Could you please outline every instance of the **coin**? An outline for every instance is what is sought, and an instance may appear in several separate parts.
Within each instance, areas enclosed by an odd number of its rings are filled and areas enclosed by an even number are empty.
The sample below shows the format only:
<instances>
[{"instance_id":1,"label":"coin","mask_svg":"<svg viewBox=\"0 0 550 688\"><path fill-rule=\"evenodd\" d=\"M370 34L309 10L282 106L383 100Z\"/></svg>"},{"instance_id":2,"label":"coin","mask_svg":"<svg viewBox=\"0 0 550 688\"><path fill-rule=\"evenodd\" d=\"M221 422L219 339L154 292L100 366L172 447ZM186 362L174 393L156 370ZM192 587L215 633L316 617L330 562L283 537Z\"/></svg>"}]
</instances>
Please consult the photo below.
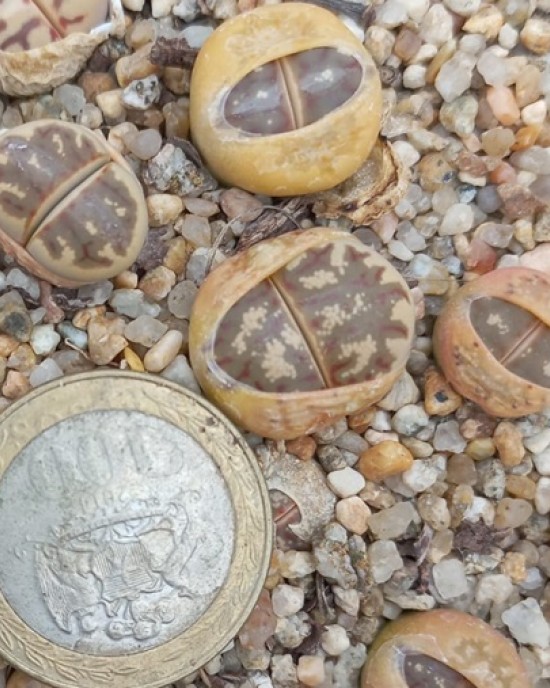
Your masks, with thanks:
<instances>
[{"instance_id":1,"label":"coin","mask_svg":"<svg viewBox=\"0 0 550 688\"><path fill-rule=\"evenodd\" d=\"M144 374L101 371L68 377L43 386L9 408L0 418L0 652L8 661L41 680L55 686L84 688L110 685L150 687L165 685L193 672L223 649L244 623L258 597L267 572L272 544L272 522L267 489L253 454L233 426L209 403L172 383Z\"/></svg>"}]
</instances>

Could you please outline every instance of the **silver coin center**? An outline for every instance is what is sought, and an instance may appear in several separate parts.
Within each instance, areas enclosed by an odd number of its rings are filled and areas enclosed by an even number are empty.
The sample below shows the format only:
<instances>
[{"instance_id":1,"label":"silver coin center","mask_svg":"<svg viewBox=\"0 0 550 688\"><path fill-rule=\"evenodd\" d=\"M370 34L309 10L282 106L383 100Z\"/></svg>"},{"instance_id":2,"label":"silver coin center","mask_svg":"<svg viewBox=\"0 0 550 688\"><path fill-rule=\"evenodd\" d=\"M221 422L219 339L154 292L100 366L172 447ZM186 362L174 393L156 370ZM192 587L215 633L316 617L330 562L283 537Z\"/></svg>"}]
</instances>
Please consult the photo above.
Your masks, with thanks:
<instances>
[{"instance_id":1,"label":"silver coin center","mask_svg":"<svg viewBox=\"0 0 550 688\"><path fill-rule=\"evenodd\" d=\"M47 639L61 646L88 654L115 655L141 651L158 646L183 632L206 611L226 578L233 553L234 517L229 491L215 462L201 446L181 429L161 419L137 411L91 411L59 422L33 439L13 461L0 482L0 587L9 604L25 623Z\"/></svg>"}]
</instances>

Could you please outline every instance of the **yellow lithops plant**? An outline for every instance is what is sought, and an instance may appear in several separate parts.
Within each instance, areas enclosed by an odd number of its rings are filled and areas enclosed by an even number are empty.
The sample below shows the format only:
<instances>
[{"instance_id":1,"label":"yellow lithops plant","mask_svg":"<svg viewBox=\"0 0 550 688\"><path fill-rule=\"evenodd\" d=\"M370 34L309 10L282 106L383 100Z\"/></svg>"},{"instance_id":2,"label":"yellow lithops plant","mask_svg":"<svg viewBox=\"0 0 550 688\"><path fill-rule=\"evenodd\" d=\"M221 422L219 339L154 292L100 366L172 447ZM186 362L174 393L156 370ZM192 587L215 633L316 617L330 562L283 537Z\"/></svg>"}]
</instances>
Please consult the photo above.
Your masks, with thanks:
<instances>
[{"instance_id":1,"label":"yellow lithops plant","mask_svg":"<svg viewBox=\"0 0 550 688\"><path fill-rule=\"evenodd\" d=\"M295 2L260 7L224 22L203 45L193 68L190 96L191 129L193 140L211 169L224 183L275 196L303 194L331 188L353 174L367 158L378 136L381 116L381 85L375 64L363 45L333 13L310 4Z\"/></svg>"},{"instance_id":2,"label":"yellow lithops plant","mask_svg":"<svg viewBox=\"0 0 550 688\"><path fill-rule=\"evenodd\" d=\"M387 624L369 649L368 658L362 673L361 688L484 688L529 688L530 684L527 672L512 642L479 618L453 609L439 609L420 613L405 613L395 621Z\"/></svg>"}]
</instances>

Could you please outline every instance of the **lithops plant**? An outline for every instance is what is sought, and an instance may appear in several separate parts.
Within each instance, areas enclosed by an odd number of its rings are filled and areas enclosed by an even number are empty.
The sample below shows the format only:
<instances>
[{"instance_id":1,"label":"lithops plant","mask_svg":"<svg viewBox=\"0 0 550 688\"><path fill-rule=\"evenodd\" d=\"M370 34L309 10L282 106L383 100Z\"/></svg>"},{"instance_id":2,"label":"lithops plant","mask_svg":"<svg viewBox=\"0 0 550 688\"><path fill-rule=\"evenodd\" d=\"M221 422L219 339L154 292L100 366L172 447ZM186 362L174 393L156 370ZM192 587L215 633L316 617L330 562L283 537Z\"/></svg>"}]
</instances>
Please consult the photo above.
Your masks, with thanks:
<instances>
[{"instance_id":1,"label":"lithops plant","mask_svg":"<svg viewBox=\"0 0 550 688\"><path fill-rule=\"evenodd\" d=\"M30 95L46 91L68 80L80 70L96 46L107 38L109 34L123 31L124 19L120 0L0 0L0 91L13 95Z\"/></svg>"},{"instance_id":2,"label":"lithops plant","mask_svg":"<svg viewBox=\"0 0 550 688\"><path fill-rule=\"evenodd\" d=\"M191 129L193 140L214 174L227 184L275 196L304 194L333 187L354 173L366 159L378 136L381 116L381 86L377 70L372 59L361 43L335 15L314 5L295 2L278 5L265 5L226 21L210 36L201 49L193 69L190 96Z\"/></svg>"},{"instance_id":3,"label":"lithops plant","mask_svg":"<svg viewBox=\"0 0 550 688\"><path fill-rule=\"evenodd\" d=\"M529 268L519 267L499 269L486 274L461 288L447 303L436 321L433 340L435 355L444 373L453 386L464 396L476 402L489 414L506 417L516 417L550 408L550 279L546 274Z\"/></svg>"},{"instance_id":4,"label":"lithops plant","mask_svg":"<svg viewBox=\"0 0 550 688\"><path fill-rule=\"evenodd\" d=\"M113 277L131 265L142 248L148 229L147 209L140 184L125 160L98 135L79 125L53 120L40 120L5 131L0 136L0 245L22 265L36 275L57 285L71 287Z\"/></svg>"},{"instance_id":5,"label":"lithops plant","mask_svg":"<svg viewBox=\"0 0 550 688\"><path fill-rule=\"evenodd\" d=\"M289 439L305 434L374 403L388 391L404 368L410 349L414 324L414 310L409 289L396 270L381 256L348 233L324 228L293 232L260 243L226 260L211 273L201 287L193 308L190 324L190 356L197 379L209 397L236 423L263 436L278 439Z\"/></svg>"},{"instance_id":6,"label":"lithops plant","mask_svg":"<svg viewBox=\"0 0 550 688\"><path fill-rule=\"evenodd\" d=\"M529 688L530 682L525 668L512 642L477 617L451 609L439 609L433 611L405 614L387 625L377 637L369 649L368 658L362 673L361 688L489 688Z\"/></svg>"}]
</instances>

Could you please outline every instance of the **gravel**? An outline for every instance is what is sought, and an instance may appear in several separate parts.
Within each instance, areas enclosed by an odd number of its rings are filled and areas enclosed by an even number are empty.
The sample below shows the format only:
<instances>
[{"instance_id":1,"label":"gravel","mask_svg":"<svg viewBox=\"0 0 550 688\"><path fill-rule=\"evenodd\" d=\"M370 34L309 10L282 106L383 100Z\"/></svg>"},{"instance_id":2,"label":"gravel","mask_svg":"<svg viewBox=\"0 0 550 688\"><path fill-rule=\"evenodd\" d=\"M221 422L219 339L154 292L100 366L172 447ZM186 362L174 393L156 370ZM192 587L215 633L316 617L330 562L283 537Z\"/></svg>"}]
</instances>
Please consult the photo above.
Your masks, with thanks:
<instances>
[{"instance_id":1,"label":"gravel","mask_svg":"<svg viewBox=\"0 0 550 688\"><path fill-rule=\"evenodd\" d=\"M384 76L385 118L382 131L411 175L409 189L395 208L369 225L377 246L410 283L417 308L416 336L406 371L372 410L326 427L293 446L293 460L315 465L317 494L302 496L309 541L300 541L284 523L276 523L279 544L257 610L228 648L174 688L355 688L370 644L384 623L406 610L454 607L475 613L516 642L534 688L550 686L550 432L547 414L504 422L487 416L452 390L435 366L430 342L435 318L457 287L499 266L523 264L550 271L550 124L549 2L541 0L483 4L478 0L387 0L374 2L367 29L353 24ZM215 24L256 4L255 0L123 0L130 14L124 44L115 38L96 53L84 75L46 95L21 99L0 96L0 128L47 116L77 122L103 133L139 176L146 193L151 231L145 248L132 269L114 279L72 290L54 289L50 293L10 257L0 254L0 411L49 380L101 366L151 372L201 394L187 355L189 318L197 292L209 271L231 254L264 207L280 202L222 186L175 140L189 138L189 69L164 70L147 61L152 40L179 29L192 45L200 46ZM248 435L262 466L280 460L281 445ZM308 204L304 228L327 223ZM329 223L345 231L363 232L342 218ZM7 671L0 661L0 687Z\"/></svg>"}]
</instances>

